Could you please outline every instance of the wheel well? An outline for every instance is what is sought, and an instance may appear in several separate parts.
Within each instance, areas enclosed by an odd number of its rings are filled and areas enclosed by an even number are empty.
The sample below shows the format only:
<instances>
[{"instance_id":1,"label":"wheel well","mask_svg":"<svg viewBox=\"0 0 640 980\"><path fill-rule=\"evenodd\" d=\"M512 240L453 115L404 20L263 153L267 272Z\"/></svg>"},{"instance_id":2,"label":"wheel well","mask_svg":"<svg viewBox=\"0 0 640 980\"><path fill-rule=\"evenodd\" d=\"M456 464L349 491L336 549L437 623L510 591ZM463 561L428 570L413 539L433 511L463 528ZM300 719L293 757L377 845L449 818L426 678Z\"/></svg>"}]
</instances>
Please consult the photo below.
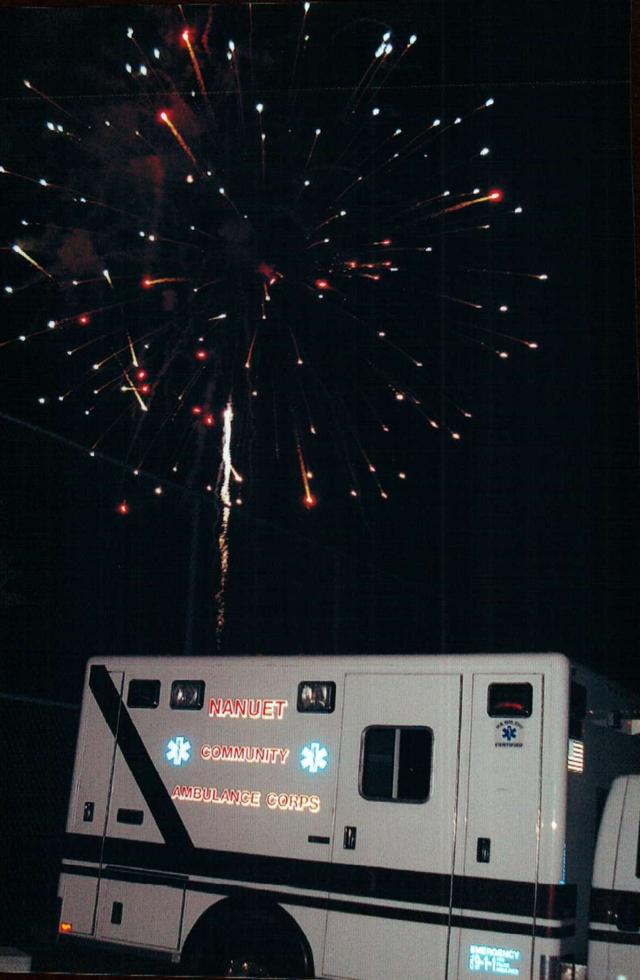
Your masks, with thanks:
<instances>
[{"instance_id":1,"label":"wheel well","mask_svg":"<svg viewBox=\"0 0 640 980\"><path fill-rule=\"evenodd\" d=\"M234 943L246 943L247 939L277 955L281 969L286 966L286 972L282 974L303 978L311 978L315 976L312 950L305 935L293 917L274 900L250 889L242 889L236 895L220 900L205 910L192 928L184 944L181 962L201 962L233 947Z\"/></svg>"}]
</instances>

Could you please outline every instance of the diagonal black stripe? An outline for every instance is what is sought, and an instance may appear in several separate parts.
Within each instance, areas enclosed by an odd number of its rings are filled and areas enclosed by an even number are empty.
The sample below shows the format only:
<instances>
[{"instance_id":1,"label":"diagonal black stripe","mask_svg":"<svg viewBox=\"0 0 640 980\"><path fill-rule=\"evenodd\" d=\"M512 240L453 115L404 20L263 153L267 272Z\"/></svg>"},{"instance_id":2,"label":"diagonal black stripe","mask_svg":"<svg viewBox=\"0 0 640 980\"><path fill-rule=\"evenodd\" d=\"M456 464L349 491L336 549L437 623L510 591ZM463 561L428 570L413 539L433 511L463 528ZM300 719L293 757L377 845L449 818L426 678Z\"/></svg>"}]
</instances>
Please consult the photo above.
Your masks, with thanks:
<instances>
[{"instance_id":1,"label":"diagonal black stripe","mask_svg":"<svg viewBox=\"0 0 640 980\"><path fill-rule=\"evenodd\" d=\"M193 849L193 844L170 796L106 668L93 665L90 670L89 687L110 729L114 735L124 758L166 843L177 856L178 860L187 858ZM112 839L106 838L104 860L109 862L108 845Z\"/></svg>"}]
</instances>

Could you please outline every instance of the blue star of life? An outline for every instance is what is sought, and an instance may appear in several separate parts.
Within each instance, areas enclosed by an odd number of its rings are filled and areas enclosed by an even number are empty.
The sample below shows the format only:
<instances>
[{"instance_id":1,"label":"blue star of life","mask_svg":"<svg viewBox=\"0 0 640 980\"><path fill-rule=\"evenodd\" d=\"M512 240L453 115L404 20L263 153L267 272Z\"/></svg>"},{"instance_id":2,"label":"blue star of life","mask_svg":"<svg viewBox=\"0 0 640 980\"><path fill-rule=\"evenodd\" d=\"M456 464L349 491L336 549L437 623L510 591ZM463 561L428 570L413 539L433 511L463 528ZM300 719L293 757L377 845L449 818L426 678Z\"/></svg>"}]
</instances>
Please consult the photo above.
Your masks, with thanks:
<instances>
[{"instance_id":1,"label":"blue star of life","mask_svg":"<svg viewBox=\"0 0 640 980\"><path fill-rule=\"evenodd\" d=\"M505 725L502 730L502 737L508 741L510 741L517 737L517 731L514 726L509 725Z\"/></svg>"},{"instance_id":2,"label":"blue star of life","mask_svg":"<svg viewBox=\"0 0 640 980\"><path fill-rule=\"evenodd\" d=\"M189 761L191 756L191 744L188 739L182 736L178 736L170 740L166 746L165 757L167 761L175 766L179 766Z\"/></svg>"},{"instance_id":3,"label":"blue star of life","mask_svg":"<svg viewBox=\"0 0 640 980\"><path fill-rule=\"evenodd\" d=\"M328 749L318 742L313 742L308 745L304 746L300 755L300 763L303 769L307 770L311 774L316 774L327 767L328 763Z\"/></svg>"}]
</instances>

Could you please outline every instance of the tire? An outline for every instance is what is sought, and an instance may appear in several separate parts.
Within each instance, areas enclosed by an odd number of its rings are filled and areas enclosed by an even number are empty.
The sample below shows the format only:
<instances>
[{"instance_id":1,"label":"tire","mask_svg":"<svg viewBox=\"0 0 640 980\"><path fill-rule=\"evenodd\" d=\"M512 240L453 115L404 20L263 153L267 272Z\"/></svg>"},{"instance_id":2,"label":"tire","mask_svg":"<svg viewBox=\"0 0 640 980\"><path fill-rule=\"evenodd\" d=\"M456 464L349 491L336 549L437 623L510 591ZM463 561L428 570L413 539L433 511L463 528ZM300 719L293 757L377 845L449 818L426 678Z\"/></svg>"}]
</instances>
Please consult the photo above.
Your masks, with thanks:
<instances>
[{"instance_id":1,"label":"tire","mask_svg":"<svg viewBox=\"0 0 640 980\"><path fill-rule=\"evenodd\" d=\"M246 906L239 909L230 907L219 911L223 915L203 918L186 943L180 968L191 974L219 978L254 978L261 980L268 978L294 978L298 980L314 976L312 955L305 938L283 917L283 913L278 909L247 910Z\"/></svg>"}]
</instances>

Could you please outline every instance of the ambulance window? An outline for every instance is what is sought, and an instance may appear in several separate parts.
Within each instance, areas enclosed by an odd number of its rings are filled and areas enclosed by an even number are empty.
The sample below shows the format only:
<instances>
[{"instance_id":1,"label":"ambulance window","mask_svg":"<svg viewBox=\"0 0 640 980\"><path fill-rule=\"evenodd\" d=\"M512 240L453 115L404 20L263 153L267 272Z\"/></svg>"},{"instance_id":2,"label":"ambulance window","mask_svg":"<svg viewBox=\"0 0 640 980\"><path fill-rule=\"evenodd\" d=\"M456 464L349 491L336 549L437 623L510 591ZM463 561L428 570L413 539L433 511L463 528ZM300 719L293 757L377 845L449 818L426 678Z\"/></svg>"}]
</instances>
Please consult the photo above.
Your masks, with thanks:
<instances>
[{"instance_id":1,"label":"ambulance window","mask_svg":"<svg viewBox=\"0 0 640 980\"><path fill-rule=\"evenodd\" d=\"M396 727L386 726L365 728L362 739L360 775L360 793L365 799L409 803L423 803L429 798L433 733L427 727Z\"/></svg>"},{"instance_id":2,"label":"ambulance window","mask_svg":"<svg viewBox=\"0 0 640 980\"><path fill-rule=\"evenodd\" d=\"M140 708L155 708L159 705L160 684L160 680L151 680L133 679L129 682L127 702L127 707Z\"/></svg>"},{"instance_id":3,"label":"ambulance window","mask_svg":"<svg viewBox=\"0 0 640 980\"><path fill-rule=\"evenodd\" d=\"M204 700L204 694L205 682L201 680L177 680L172 683L170 699L170 708L178 710L198 710L202 708Z\"/></svg>"},{"instance_id":4,"label":"ambulance window","mask_svg":"<svg viewBox=\"0 0 640 980\"><path fill-rule=\"evenodd\" d=\"M490 717L530 717L532 712L533 691L531 683L494 683L489 685L487 710Z\"/></svg>"},{"instance_id":5,"label":"ambulance window","mask_svg":"<svg viewBox=\"0 0 640 980\"><path fill-rule=\"evenodd\" d=\"M297 712L329 713L333 712L335 704L336 683L331 681L303 681L298 685Z\"/></svg>"}]
</instances>

